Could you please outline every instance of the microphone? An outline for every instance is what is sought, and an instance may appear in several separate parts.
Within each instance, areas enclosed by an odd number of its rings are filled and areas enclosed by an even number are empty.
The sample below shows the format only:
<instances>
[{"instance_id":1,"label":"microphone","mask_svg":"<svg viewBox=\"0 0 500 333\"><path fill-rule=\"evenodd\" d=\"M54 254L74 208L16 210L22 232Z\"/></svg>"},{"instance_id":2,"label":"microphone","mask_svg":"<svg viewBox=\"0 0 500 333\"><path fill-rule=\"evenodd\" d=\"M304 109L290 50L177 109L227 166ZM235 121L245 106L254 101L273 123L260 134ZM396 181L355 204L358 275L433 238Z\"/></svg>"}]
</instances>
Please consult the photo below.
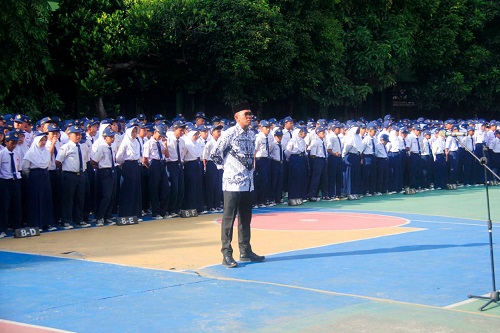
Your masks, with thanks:
<instances>
[{"instance_id":1,"label":"microphone","mask_svg":"<svg viewBox=\"0 0 500 333\"><path fill-rule=\"evenodd\" d=\"M445 132L445 136L448 137L450 136L453 137L467 136L467 133L457 132Z\"/></svg>"}]
</instances>

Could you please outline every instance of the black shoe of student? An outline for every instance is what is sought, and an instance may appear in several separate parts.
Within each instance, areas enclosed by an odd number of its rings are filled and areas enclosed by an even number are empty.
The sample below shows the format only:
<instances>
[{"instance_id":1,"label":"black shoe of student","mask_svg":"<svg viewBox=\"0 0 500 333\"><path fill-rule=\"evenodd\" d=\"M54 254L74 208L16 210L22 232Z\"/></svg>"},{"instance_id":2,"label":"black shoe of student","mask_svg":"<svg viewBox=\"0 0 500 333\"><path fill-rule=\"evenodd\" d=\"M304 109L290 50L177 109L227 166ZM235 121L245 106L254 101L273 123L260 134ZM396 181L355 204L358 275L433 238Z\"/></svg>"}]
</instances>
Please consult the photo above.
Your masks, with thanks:
<instances>
[{"instance_id":1,"label":"black shoe of student","mask_svg":"<svg viewBox=\"0 0 500 333\"><path fill-rule=\"evenodd\" d=\"M229 256L224 256L223 259L222 264L227 267L230 268L235 268L239 265L238 264L231 255L227 255Z\"/></svg>"},{"instance_id":2,"label":"black shoe of student","mask_svg":"<svg viewBox=\"0 0 500 333\"><path fill-rule=\"evenodd\" d=\"M251 252L247 254L241 254L240 257L240 261L249 262L261 262L265 261L265 256L260 256L252 252Z\"/></svg>"}]
</instances>

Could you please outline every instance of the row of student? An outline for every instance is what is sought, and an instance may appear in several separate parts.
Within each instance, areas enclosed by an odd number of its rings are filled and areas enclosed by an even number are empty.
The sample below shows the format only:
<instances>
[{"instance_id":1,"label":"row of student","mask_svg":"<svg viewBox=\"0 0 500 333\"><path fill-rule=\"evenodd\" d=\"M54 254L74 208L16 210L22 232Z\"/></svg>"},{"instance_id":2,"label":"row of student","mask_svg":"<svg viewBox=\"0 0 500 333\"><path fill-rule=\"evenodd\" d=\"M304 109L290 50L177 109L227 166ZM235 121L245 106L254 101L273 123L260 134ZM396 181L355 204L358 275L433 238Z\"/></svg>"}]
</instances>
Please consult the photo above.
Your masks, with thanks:
<instances>
[{"instance_id":1,"label":"row of student","mask_svg":"<svg viewBox=\"0 0 500 333\"><path fill-rule=\"evenodd\" d=\"M51 157L48 170L52 195L42 195L53 200L52 212L38 213L39 218L33 218L37 211L29 213L25 204L24 211L25 222L52 230L61 217L63 228L72 228L72 222L83 227L91 226L86 222L90 211L96 212L97 224L112 223L111 214L118 207L120 216L141 216L144 209L151 207L154 218L175 217L181 208L195 208L202 213L205 206L213 211L221 207L221 173L211 160L211 153L223 126L215 126L210 130L203 124L196 128L181 121L174 122L168 133L166 127L153 128L136 120L129 122L123 135L118 134L117 122L110 120L101 121L98 131L96 122L88 121L83 125L87 135L82 137L80 126L69 126L63 133L49 117L40 121L41 139L36 146L45 145ZM433 136L426 132L421 135L420 126L415 126L412 134L407 133L408 125L400 131L387 121L383 127L375 124L346 127L336 121L328 126L320 120L314 129L295 125L292 119L288 117L283 120L283 129L273 126L272 122L262 121L256 131L254 163L255 169L255 204L262 206L282 202L282 189L289 192L288 197L317 200L319 192L325 200L339 199L343 194L369 194L394 193L407 186L426 188L434 181L437 188L444 187L447 175L453 180L469 174L471 163L453 164L460 161L461 154L455 157L454 139L436 131ZM13 134L17 139L16 160L23 160L28 148L22 141L25 132L18 128ZM58 150L66 151L59 134L64 134L73 150L67 159L74 163L63 166L64 154L59 158ZM494 167L498 164L498 137L489 143ZM29 193L27 185L34 186L35 181L27 181L19 175L21 192ZM116 155L107 161L104 150ZM23 167L26 176L31 169L28 165ZM45 168L32 167L37 173ZM75 200L64 200L60 208L61 197ZM13 219L15 226L20 223ZM474 137L469 127L469 135Z\"/></svg>"}]
</instances>

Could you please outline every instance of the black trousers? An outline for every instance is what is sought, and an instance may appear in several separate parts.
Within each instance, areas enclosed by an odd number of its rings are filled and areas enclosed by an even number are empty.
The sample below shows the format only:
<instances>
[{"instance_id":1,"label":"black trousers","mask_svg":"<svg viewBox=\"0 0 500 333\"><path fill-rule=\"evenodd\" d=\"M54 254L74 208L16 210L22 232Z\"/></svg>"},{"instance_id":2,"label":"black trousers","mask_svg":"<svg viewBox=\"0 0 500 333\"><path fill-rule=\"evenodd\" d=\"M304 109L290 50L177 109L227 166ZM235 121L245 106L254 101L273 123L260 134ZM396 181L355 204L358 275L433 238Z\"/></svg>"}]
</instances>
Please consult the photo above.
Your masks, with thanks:
<instances>
[{"instance_id":1,"label":"black trousers","mask_svg":"<svg viewBox=\"0 0 500 333\"><path fill-rule=\"evenodd\" d=\"M221 251L224 256L232 255L233 251L231 244L233 236L233 228L236 215L238 215L238 241L240 254L247 254L252 252L250 242L251 234L250 227L252 216L252 210L253 192L237 192L223 191L224 203L224 208L221 226L221 235L222 247Z\"/></svg>"},{"instance_id":2,"label":"black trousers","mask_svg":"<svg viewBox=\"0 0 500 333\"><path fill-rule=\"evenodd\" d=\"M0 179L0 198L1 196L0 205L0 232L5 232L8 226L9 219L14 229L20 228L22 225L22 220L20 212L22 208L21 205L22 200L21 195L21 180L10 180Z\"/></svg>"},{"instance_id":3,"label":"black trousers","mask_svg":"<svg viewBox=\"0 0 500 333\"><path fill-rule=\"evenodd\" d=\"M119 201L119 205L118 216L121 217L133 216L142 217L142 195L141 188L140 167L137 160L126 160L122 166L122 178Z\"/></svg>"},{"instance_id":4,"label":"black trousers","mask_svg":"<svg viewBox=\"0 0 500 333\"><path fill-rule=\"evenodd\" d=\"M63 171L62 176L62 207L61 211L62 215L62 223L71 223L73 222L78 223L83 222L83 214L85 195L85 177L83 173L78 175L76 174Z\"/></svg>"},{"instance_id":5,"label":"black trousers","mask_svg":"<svg viewBox=\"0 0 500 333\"><path fill-rule=\"evenodd\" d=\"M158 215L165 216L167 212L168 199L169 191L170 191L169 187L168 178L166 170L166 163L162 161L156 160L152 160L149 169L149 196L151 203L152 215L153 217Z\"/></svg>"}]
</instances>

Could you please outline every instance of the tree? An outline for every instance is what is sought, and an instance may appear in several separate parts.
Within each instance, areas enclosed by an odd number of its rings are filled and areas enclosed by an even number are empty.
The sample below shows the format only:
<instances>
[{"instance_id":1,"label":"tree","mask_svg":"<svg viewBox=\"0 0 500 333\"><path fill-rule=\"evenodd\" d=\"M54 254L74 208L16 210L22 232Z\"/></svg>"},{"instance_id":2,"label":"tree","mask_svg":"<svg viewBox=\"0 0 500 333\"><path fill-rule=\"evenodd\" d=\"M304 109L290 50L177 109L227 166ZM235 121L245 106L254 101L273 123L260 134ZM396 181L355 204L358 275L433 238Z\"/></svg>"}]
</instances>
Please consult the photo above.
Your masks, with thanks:
<instances>
[{"instance_id":1,"label":"tree","mask_svg":"<svg viewBox=\"0 0 500 333\"><path fill-rule=\"evenodd\" d=\"M33 117L39 117L43 111L55 112L63 106L56 93L44 90L46 79L53 71L48 45L48 28L51 11L48 1L42 0L23 1L5 0L0 3L0 20L2 28L0 30L0 80L0 113L25 113Z\"/></svg>"}]
</instances>

